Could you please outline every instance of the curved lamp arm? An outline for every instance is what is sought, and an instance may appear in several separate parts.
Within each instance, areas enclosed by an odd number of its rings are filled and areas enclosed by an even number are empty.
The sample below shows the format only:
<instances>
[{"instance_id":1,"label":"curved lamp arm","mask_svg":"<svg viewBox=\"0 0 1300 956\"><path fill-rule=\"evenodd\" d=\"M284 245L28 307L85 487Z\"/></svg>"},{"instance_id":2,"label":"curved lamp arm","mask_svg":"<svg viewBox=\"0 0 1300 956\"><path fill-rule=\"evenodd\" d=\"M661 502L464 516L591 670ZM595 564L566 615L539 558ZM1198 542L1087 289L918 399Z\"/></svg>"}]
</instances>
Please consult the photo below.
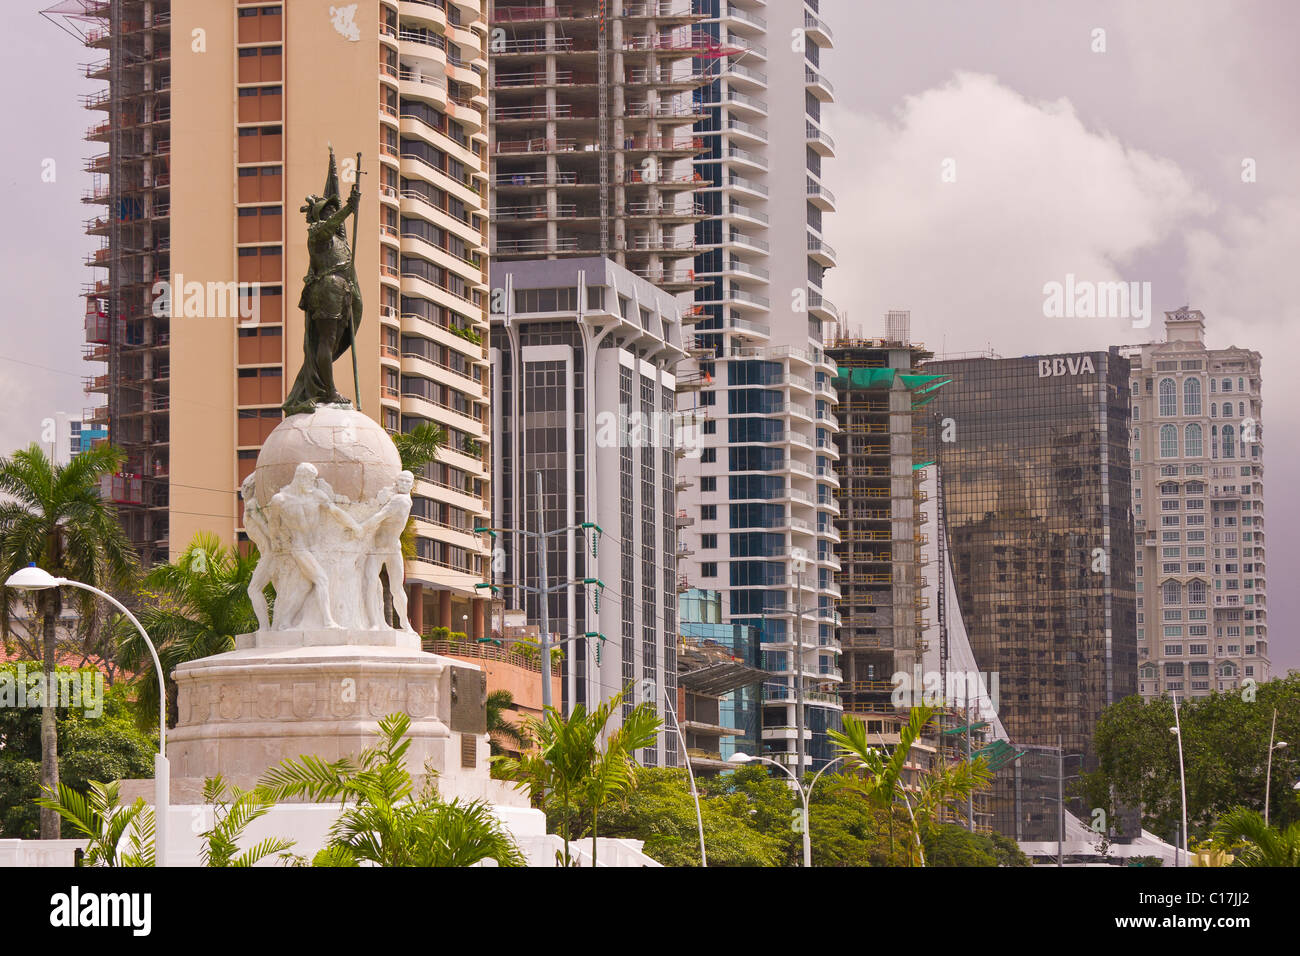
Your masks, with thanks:
<instances>
[{"instance_id":1,"label":"curved lamp arm","mask_svg":"<svg viewBox=\"0 0 1300 956\"><path fill-rule=\"evenodd\" d=\"M153 660L160 690L159 721L160 740L159 745L160 753L165 754L166 716L166 699L165 676L154 644L142 625L131 611L111 595L93 586L67 578L54 578L58 585L81 589L95 594L109 602L128 618L138 631L144 640Z\"/></svg>"}]
</instances>

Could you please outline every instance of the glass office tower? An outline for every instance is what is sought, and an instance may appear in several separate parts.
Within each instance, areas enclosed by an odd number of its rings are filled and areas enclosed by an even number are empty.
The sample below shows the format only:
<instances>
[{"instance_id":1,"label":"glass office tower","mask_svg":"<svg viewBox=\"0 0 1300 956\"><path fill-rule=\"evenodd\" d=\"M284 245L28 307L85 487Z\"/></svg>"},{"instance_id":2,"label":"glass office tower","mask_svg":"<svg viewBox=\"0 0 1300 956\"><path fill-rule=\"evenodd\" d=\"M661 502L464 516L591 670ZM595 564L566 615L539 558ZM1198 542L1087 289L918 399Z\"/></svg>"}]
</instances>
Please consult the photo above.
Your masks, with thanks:
<instances>
[{"instance_id":1,"label":"glass office tower","mask_svg":"<svg viewBox=\"0 0 1300 956\"><path fill-rule=\"evenodd\" d=\"M1107 352L1000 359L983 358L930 362L922 370L950 375L953 381L936 394L929 424L930 457L938 462L958 600L980 669L999 674L1001 720L1015 743L1064 747L1068 759L1075 754L1085 769L1092 765L1091 740L1102 708L1136 691L1136 625L1129 447L1129 362L1113 348Z\"/></svg>"}]
</instances>

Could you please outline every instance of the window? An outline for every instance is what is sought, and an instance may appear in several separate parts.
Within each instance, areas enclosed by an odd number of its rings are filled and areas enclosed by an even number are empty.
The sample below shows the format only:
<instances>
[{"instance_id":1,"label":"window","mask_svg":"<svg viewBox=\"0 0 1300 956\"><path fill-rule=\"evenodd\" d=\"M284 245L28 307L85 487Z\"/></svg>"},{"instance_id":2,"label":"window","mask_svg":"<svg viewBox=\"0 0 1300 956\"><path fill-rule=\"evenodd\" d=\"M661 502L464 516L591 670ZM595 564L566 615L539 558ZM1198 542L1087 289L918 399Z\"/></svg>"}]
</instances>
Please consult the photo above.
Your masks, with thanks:
<instances>
[{"instance_id":1,"label":"window","mask_svg":"<svg viewBox=\"0 0 1300 956\"><path fill-rule=\"evenodd\" d=\"M1168 424L1160 427L1160 457L1165 458L1178 457L1178 431L1176 425Z\"/></svg>"},{"instance_id":2,"label":"window","mask_svg":"<svg viewBox=\"0 0 1300 956\"><path fill-rule=\"evenodd\" d=\"M1166 581L1162 587L1162 593L1163 603L1167 605L1177 605L1181 604L1181 585L1176 581Z\"/></svg>"},{"instance_id":3,"label":"window","mask_svg":"<svg viewBox=\"0 0 1300 956\"><path fill-rule=\"evenodd\" d=\"M703 505L701 508L701 520L717 520L717 505Z\"/></svg>"},{"instance_id":4,"label":"window","mask_svg":"<svg viewBox=\"0 0 1300 956\"><path fill-rule=\"evenodd\" d=\"M554 312L563 312L576 311L577 297L577 288L524 289L515 291L515 311L519 313Z\"/></svg>"},{"instance_id":5,"label":"window","mask_svg":"<svg viewBox=\"0 0 1300 956\"><path fill-rule=\"evenodd\" d=\"M701 535L701 549L717 549L717 534L715 533Z\"/></svg>"},{"instance_id":6,"label":"window","mask_svg":"<svg viewBox=\"0 0 1300 956\"><path fill-rule=\"evenodd\" d=\"M1189 457L1201 457L1203 453L1203 436L1201 424L1190 423L1185 427L1184 448L1184 456Z\"/></svg>"},{"instance_id":7,"label":"window","mask_svg":"<svg viewBox=\"0 0 1300 956\"><path fill-rule=\"evenodd\" d=\"M715 492L717 489L717 480L715 476L706 476L701 478L701 492Z\"/></svg>"},{"instance_id":8,"label":"window","mask_svg":"<svg viewBox=\"0 0 1300 956\"><path fill-rule=\"evenodd\" d=\"M1170 378L1160 379L1159 388L1159 415L1163 417L1177 415L1177 389L1175 381Z\"/></svg>"},{"instance_id":9,"label":"window","mask_svg":"<svg viewBox=\"0 0 1300 956\"><path fill-rule=\"evenodd\" d=\"M717 449L714 447L710 447L702 450L701 455L701 463L715 463L717 459Z\"/></svg>"},{"instance_id":10,"label":"window","mask_svg":"<svg viewBox=\"0 0 1300 956\"><path fill-rule=\"evenodd\" d=\"M1233 426L1229 425L1224 425L1222 431L1222 440L1223 456L1225 459L1235 457L1234 439L1235 433Z\"/></svg>"},{"instance_id":11,"label":"window","mask_svg":"<svg viewBox=\"0 0 1300 956\"><path fill-rule=\"evenodd\" d=\"M701 565L701 576L705 578L713 578L717 577L718 571L718 567L717 562L703 562Z\"/></svg>"},{"instance_id":12,"label":"window","mask_svg":"<svg viewBox=\"0 0 1300 956\"><path fill-rule=\"evenodd\" d=\"M1201 416L1202 402L1202 389L1200 380L1196 378L1189 378L1184 381L1183 390L1183 414L1187 416Z\"/></svg>"}]
</instances>

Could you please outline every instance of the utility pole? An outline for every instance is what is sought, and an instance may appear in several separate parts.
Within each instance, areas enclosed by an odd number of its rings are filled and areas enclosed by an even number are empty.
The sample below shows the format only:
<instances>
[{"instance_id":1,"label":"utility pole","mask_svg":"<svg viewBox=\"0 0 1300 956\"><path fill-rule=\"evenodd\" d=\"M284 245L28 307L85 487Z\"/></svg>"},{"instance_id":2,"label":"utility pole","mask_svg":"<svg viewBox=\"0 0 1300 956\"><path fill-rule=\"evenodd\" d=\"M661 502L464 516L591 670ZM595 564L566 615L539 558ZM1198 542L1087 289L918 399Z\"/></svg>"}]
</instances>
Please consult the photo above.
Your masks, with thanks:
<instances>
[{"instance_id":1,"label":"utility pole","mask_svg":"<svg viewBox=\"0 0 1300 956\"><path fill-rule=\"evenodd\" d=\"M966 733L966 763L970 764L972 757L972 746L971 739L973 718L971 712L969 679L966 683L965 729ZM968 830L973 833L975 829L973 811L973 789L968 795Z\"/></svg>"},{"instance_id":2,"label":"utility pole","mask_svg":"<svg viewBox=\"0 0 1300 956\"><path fill-rule=\"evenodd\" d=\"M802 581L805 558L804 549L792 549L793 564L796 572L796 628L794 638L794 658L796 713L796 741L797 775L801 781L804 770L805 749L804 736L804 714L802 668L802 620L803 616L802 593Z\"/></svg>"},{"instance_id":3,"label":"utility pole","mask_svg":"<svg viewBox=\"0 0 1300 956\"><path fill-rule=\"evenodd\" d=\"M549 635L549 591L547 569L547 540L545 535L542 481L542 473L540 469L535 472L535 482L537 517L537 534L539 585L539 644L543 677L543 688L542 692L543 712L552 707L551 669Z\"/></svg>"},{"instance_id":4,"label":"utility pole","mask_svg":"<svg viewBox=\"0 0 1300 956\"><path fill-rule=\"evenodd\" d=\"M498 585L494 580L474 585L476 589L489 589L493 595L502 587L512 587L525 594L536 593L538 597L539 638L538 643L542 681L542 700L544 709L553 706L552 686L553 667L550 657L553 648L584 638L604 641L604 636L595 630L552 642L549 623L549 597L551 593L578 585L598 587L595 609L599 613L599 597L604 588L604 582L593 575L586 578L564 581L553 586L549 584L547 545L552 535L592 531L598 540L604 529L594 522L586 521L576 525L549 530L545 529L543 501L543 477L541 469L535 473L535 484L537 515L537 530L530 531L526 527L515 529L481 526L473 528L474 534L485 533L495 538L499 533L510 533L525 538L536 538L538 550L538 586L522 584ZM596 545L593 539L592 557L596 557ZM504 631L504 605L501 610Z\"/></svg>"},{"instance_id":5,"label":"utility pole","mask_svg":"<svg viewBox=\"0 0 1300 956\"><path fill-rule=\"evenodd\" d=\"M1058 733L1058 861L1058 867L1063 867L1063 848L1065 825L1065 818L1063 796L1064 763L1063 758L1063 736Z\"/></svg>"}]
</instances>

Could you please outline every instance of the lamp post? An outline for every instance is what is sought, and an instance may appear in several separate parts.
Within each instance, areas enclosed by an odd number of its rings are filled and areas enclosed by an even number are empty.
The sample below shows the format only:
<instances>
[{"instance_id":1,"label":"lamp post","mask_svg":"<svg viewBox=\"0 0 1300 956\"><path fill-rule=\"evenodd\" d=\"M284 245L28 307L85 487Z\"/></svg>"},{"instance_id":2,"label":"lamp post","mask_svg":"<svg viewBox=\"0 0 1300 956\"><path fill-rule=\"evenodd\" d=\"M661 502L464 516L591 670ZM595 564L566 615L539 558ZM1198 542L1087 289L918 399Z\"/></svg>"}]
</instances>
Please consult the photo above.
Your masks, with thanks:
<instances>
[{"instance_id":1,"label":"lamp post","mask_svg":"<svg viewBox=\"0 0 1300 956\"><path fill-rule=\"evenodd\" d=\"M40 590L64 586L76 588L90 592L106 600L124 614L138 630L145 642L153 660L159 684L159 750L155 757L155 866L166 866L167 820L169 805L169 765L166 755L166 697L165 676L155 646L144 628L130 610L111 595L95 587L75 580L53 576L43 569L32 565L16 572L7 579L6 586L19 590Z\"/></svg>"},{"instance_id":2,"label":"lamp post","mask_svg":"<svg viewBox=\"0 0 1300 956\"><path fill-rule=\"evenodd\" d=\"M802 664L803 650L802 638L803 630L802 580L806 562L806 550L797 547L790 550L792 566L796 576L796 623L793 646L794 650L795 711L797 765L799 774L803 774L805 757L803 684Z\"/></svg>"},{"instance_id":3,"label":"lamp post","mask_svg":"<svg viewBox=\"0 0 1300 956\"><path fill-rule=\"evenodd\" d=\"M1181 818L1183 863L1186 864L1188 839L1187 826L1187 807L1183 745L1176 692L1171 692L1175 719L1175 726L1170 728L1170 732L1176 736L1178 745L1182 815Z\"/></svg>"},{"instance_id":4,"label":"lamp post","mask_svg":"<svg viewBox=\"0 0 1300 956\"><path fill-rule=\"evenodd\" d=\"M803 864L806 869L811 867L811 849L809 819L809 803L811 792L821 774L835 764L845 759L848 755L842 755L831 760L819 770L805 788L798 776L781 763L766 757L752 756L739 752L728 758L728 762L742 765L757 762L767 763L777 767L790 776L800 794L802 807Z\"/></svg>"},{"instance_id":5,"label":"lamp post","mask_svg":"<svg viewBox=\"0 0 1300 956\"><path fill-rule=\"evenodd\" d=\"M700 846L702 866L707 868L707 858L700 802L686 741L676 711L671 702L667 687L664 689L664 704L673 720L674 728L682 748L683 757L686 763L690 788L696 811L698 835ZM655 682L648 678L642 680L642 699L652 703L655 695Z\"/></svg>"},{"instance_id":6,"label":"lamp post","mask_svg":"<svg viewBox=\"0 0 1300 956\"><path fill-rule=\"evenodd\" d=\"M1264 822L1268 827L1269 819L1269 810L1271 783L1271 764L1274 751L1286 748L1288 745L1286 741L1280 741L1274 742L1277 712L1275 707L1273 712L1267 763L1266 782L1266 791L1264 809Z\"/></svg>"}]
</instances>

